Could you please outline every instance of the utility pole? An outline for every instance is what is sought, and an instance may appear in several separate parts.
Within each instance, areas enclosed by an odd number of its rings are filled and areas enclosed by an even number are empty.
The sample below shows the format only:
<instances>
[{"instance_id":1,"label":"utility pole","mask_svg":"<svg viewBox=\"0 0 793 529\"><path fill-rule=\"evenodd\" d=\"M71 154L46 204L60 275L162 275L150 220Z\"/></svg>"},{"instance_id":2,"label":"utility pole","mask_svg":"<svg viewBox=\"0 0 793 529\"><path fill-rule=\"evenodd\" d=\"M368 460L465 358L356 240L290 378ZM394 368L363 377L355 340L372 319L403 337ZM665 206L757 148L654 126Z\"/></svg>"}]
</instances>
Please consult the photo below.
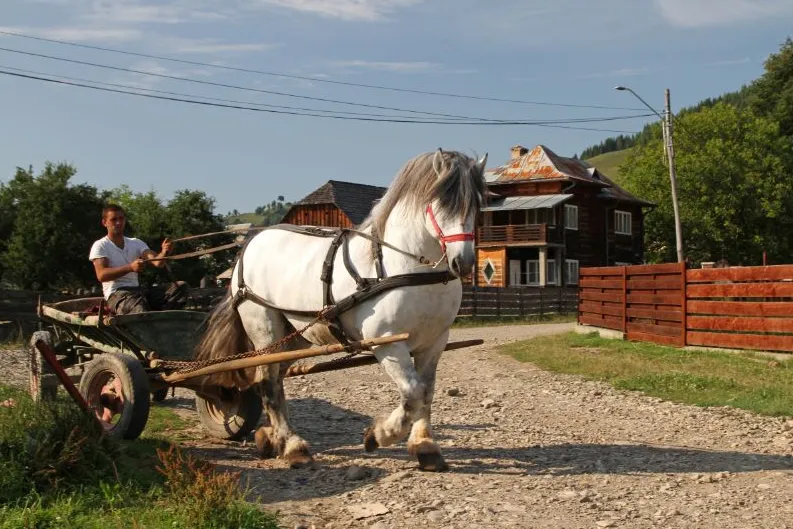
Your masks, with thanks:
<instances>
[{"instance_id":1,"label":"utility pole","mask_svg":"<svg viewBox=\"0 0 793 529\"><path fill-rule=\"evenodd\" d=\"M665 144L668 158L671 189L671 194L673 205L676 240L676 247L678 262L683 262L684 258L682 244L682 231L679 211L674 153L673 144L673 129L670 99L670 92L668 88L665 91L665 125L664 129L665 135Z\"/></svg>"},{"instance_id":2,"label":"utility pole","mask_svg":"<svg viewBox=\"0 0 793 529\"><path fill-rule=\"evenodd\" d=\"M667 159L669 167L671 188L671 195L673 204L676 238L676 246L678 262L683 262L684 258L682 246L682 233L677 195L676 172L675 173L673 142L672 127L672 118L669 89L665 89L665 116L661 116L658 112L635 92L631 88L623 86L615 86L614 89L621 91L628 91L639 100L655 114L661 119L662 129L664 137L664 153Z\"/></svg>"}]
</instances>

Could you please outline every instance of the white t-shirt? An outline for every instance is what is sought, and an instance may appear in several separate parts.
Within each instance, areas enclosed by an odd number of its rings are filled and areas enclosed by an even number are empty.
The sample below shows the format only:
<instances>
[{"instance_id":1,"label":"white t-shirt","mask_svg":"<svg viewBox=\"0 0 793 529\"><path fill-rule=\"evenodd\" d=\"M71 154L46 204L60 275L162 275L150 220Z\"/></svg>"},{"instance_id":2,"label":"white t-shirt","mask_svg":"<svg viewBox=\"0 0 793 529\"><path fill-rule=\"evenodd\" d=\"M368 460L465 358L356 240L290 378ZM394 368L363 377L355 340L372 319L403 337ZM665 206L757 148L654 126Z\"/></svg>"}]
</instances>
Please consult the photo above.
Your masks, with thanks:
<instances>
[{"instance_id":1,"label":"white t-shirt","mask_svg":"<svg viewBox=\"0 0 793 529\"><path fill-rule=\"evenodd\" d=\"M149 249L148 245L140 239L124 237L124 248L122 249L117 246L106 236L94 242L90 251L89 258L92 261L98 258L107 258L108 261L107 266L114 268L129 264L138 259L143 252ZM106 300L119 287L126 286L135 287L139 286L138 274L134 271L129 273L114 280L110 281L102 282L103 293Z\"/></svg>"}]
</instances>

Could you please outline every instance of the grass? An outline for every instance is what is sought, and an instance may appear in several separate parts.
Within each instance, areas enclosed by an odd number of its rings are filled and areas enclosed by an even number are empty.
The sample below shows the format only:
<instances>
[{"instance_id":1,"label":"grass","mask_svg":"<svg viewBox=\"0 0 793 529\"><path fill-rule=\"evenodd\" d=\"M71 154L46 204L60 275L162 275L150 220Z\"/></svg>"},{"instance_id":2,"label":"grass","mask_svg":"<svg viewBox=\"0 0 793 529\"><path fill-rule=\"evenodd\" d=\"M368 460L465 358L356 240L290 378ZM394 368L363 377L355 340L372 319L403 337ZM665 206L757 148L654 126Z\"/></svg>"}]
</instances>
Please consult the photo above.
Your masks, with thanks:
<instances>
[{"instance_id":1,"label":"grass","mask_svg":"<svg viewBox=\"0 0 793 529\"><path fill-rule=\"evenodd\" d=\"M16 403L13 407L0 407L0 529L66 527L100 529L121 527L152 528L277 528L277 518L244 501L245 491L240 488L238 474L217 472L213 465L185 456L167 437L174 431L191 424L169 410L155 406L143 436L135 441L115 442L100 439L95 426L65 394L52 403L34 404L24 392L0 386L0 402L10 398Z\"/></svg>"},{"instance_id":2,"label":"grass","mask_svg":"<svg viewBox=\"0 0 793 529\"><path fill-rule=\"evenodd\" d=\"M608 177L619 184L622 176L619 171L619 167L631 152L631 148L619 150L599 155L586 160L586 162L593 166Z\"/></svg>"},{"instance_id":3,"label":"grass","mask_svg":"<svg viewBox=\"0 0 793 529\"><path fill-rule=\"evenodd\" d=\"M576 313L569 314L548 314L532 316L514 317L457 317L451 328L464 328L485 327L511 325L527 325L545 323L567 323L576 321Z\"/></svg>"},{"instance_id":4,"label":"grass","mask_svg":"<svg viewBox=\"0 0 793 529\"><path fill-rule=\"evenodd\" d=\"M581 335L570 333L502 346L501 350L521 361L530 362L549 371L579 375L587 379L606 382L618 389L633 390L666 400L700 406L729 406L771 416L793 416L793 360L774 361L757 353L749 352L738 353L679 349L643 343L603 339L596 334Z\"/></svg>"}]
</instances>

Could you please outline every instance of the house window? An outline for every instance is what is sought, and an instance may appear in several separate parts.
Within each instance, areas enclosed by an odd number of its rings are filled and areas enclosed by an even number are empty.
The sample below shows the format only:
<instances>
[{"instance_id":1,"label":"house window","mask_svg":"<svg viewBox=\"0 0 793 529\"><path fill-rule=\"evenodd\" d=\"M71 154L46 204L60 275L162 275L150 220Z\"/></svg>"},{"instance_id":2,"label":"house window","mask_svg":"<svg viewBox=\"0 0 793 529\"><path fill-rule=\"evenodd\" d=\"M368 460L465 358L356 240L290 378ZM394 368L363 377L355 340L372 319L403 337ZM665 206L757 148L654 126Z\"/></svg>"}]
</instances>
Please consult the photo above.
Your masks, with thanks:
<instances>
[{"instance_id":1,"label":"house window","mask_svg":"<svg viewBox=\"0 0 793 529\"><path fill-rule=\"evenodd\" d=\"M547 224L550 226L555 226L556 224L556 211L553 209L548 208L547 213Z\"/></svg>"},{"instance_id":2,"label":"house window","mask_svg":"<svg viewBox=\"0 0 793 529\"><path fill-rule=\"evenodd\" d=\"M566 272L567 280L566 282L568 285L573 284L578 284L579 272L579 261L575 260L568 259L566 262Z\"/></svg>"},{"instance_id":3,"label":"house window","mask_svg":"<svg viewBox=\"0 0 793 529\"><path fill-rule=\"evenodd\" d=\"M631 214L632 213L623 211L615 210L615 233L620 234L631 235L632 231Z\"/></svg>"},{"instance_id":4,"label":"house window","mask_svg":"<svg viewBox=\"0 0 793 529\"><path fill-rule=\"evenodd\" d=\"M565 229L578 230L578 206L574 205L565 205Z\"/></svg>"},{"instance_id":5,"label":"house window","mask_svg":"<svg viewBox=\"0 0 793 529\"><path fill-rule=\"evenodd\" d=\"M557 268L555 259L547 261L546 278L546 283L552 285L557 284Z\"/></svg>"},{"instance_id":6,"label":"house window","mask_svg":"<svg viewBox=\"0 0 793 529\"><path fill-rule=\"evenodd\" d=\"M633 263L616 261L615 264L615 266L632 266L632 264Z\"/></svg>"},{"instance_id":7,"label":"house window","mask_svg":"<svg viewBox=\"0 0 793 529\"><path fill-rule=\"evenodd\" d=\"M539 260L526 260L527 269L526 273L527 275L527 279L526 284L531 285L538 285L540 280L540 273Z\"/></svg>"},{"instance_id":8,"label":"house window","mask_svg":"<svg viewBox=\"0 0 793 529\"><path fill-rule=\"evenodd\" d=\"M482 271L485 281L490 284L496 272L496 269L491 260L487 259Z\"/></svg>"}]
</instances>

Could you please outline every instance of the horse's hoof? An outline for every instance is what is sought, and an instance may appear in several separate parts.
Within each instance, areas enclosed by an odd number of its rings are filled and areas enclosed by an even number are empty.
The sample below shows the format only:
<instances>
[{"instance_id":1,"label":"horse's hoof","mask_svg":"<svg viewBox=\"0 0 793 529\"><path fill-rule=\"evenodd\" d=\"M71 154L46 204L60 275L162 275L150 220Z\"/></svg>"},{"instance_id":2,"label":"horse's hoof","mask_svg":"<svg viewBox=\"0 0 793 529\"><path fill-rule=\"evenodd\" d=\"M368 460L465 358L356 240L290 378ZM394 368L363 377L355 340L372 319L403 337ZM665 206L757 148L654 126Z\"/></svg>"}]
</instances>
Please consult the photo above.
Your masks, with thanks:
<instances>
[{"instance_id":1,"label":"horse's hoof","mask_svg":"<svg viewBox=\"0 0 793 529\"><path fill-rule=\"evenodd\" d=\"M284 452L283 457L289 464L290 468L301 468L314 465L314 460L307 443L302 439L296 436L293 436L287 441Z\"/></svg>"},{"instance_id":2,"label":"horse's hoof","mask_svg":"<svg viewBox=\"0 0 793 529\"><path fill-rule=\"evenodd\" d=\"M368 427L364 433L364 447L367 452L373 452L379 448L379 444L376 438L374 428Z\"/></svg>"},{"instance_id":3,"label":"horse's hoof","mask_svg":"<svg viewBox=\"0 0 793 529\"><path fill-rule=\"evenodd\" d=\"M257 452L260 457L264 459L273 458L277 456L275 445L272 443L271 438L272 428L268 427L260 427L255 433L254 438Z\"/></svg>"},{"instance_id":4,"label":"horse's hoof","mask_svg":"<svg viewBox=\"0 0 793 529\"><path fill-rule=\"evenodd\" d=\"M438 472L446 471L449 468L441 453L416 453L419 463L419 467L421 471Z\"/></svg>"}]
</instances>

